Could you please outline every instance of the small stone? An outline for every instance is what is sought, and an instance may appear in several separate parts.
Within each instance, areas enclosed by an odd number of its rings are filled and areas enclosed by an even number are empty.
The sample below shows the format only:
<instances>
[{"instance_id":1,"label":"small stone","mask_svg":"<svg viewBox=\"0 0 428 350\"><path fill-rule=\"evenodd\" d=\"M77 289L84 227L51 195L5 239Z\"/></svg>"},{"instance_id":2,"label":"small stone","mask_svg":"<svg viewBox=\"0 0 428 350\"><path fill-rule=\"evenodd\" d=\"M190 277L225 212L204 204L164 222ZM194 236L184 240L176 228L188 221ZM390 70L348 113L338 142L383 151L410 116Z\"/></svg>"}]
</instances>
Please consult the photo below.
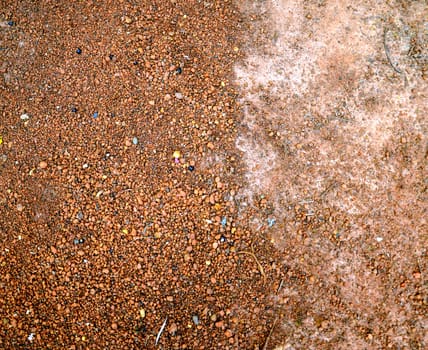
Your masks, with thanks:
<instances>
[{"instance_id":1,"label":"small stone","mask_svg":"<svg viewBox=\"0 0 428 350\"><path fill-rule=\"evenodd\" d=\"M82 220L83 218L83 214L80 210L77 214L77 219Z\"/></svg>"},{"instance_id":2,"label":"small stone","mask_svg":"<svg viewBox=\"0 0 428 350\"><path fill-rule=\"evenodd\" d=\"M113 330L117 330L118 326L117 323L112 323L112 324L111 326Z\"/></svg>"},{"instance_id":3,"label":"small stone","mask_svg":"<svg viewBox=\"0 0 428 350\"><path fill-rule=\"evenodd\" d=\"M16 209L20 212L22 212L24 208L22 204L17 204Z\"/></svg>"},{"instance_id":4,"label":"small stone","mask_svg":"<svg viewBox=\"0 0 428 350\"><path fill-rule=\"evenodd\" d=\"M131 24L132 22L132 18L131 18L128 16L124 16L123 19L126 24Z\"/></svg>"},{"instance_id":5,"label":"small stone","mask_svg":"<svg viewBox=\"0 0 428 350\"><path fill-rule=\"evenodd\" d=\"M177 75L178 74L181 74L182 72L182 68L181 67L177 67L175 71Z\"/></svg>"},{"instance_id":6,"label":"small stone","mask_svg":"<svg viewBox=\"0 0 428 350\"><path fill-rule=\"evenodd\" d=\"M143 320L144 319L146 314L145 311L146 310L142 308L139 310L140 316Z\"/></svg>"},{"instance_id":7,"label":"small stone","mask_svg":"<svg viewBox=\"0 0 428 350\"><path fill-rule=\"evenodd\" d=\"M129 142L128 138L126 141L125 139L125 146L130 147L132 144L130 140Z\"/></svg>"},{"instance_id":8,"label":"small stone","mask_svg":"<svg viewBox=\"0 0 428 350\"><path fill-rule=\"evenodd\" d=\"M173 157L173 158L178 159L181 157L181 152L177 150L175 152L174 150Z\"/></svg>"},{"instance_id":9,"label":"small stone","mask_svg":"<svg viewBox=\"0 0 428 350\"><path fill-rule=\"evenodd\" d=\"M20 118L22 120L27 120L31 117L26 113L25 113L21 115Z\"/></svg>"},{"instance_id":10,"label":"small stone","mask_svg":"<svg viewBox=\"0 0 428 350\"><path fill-rule=\"evenodd\" d=\"M78 112L76 111L78 111L76 107L72 107L71 110L71 112L76 113Z\"/></svg>"},{"instance_id":11,"label":"small stone","mask_svg":"<svg viewBox=\"0 0 428 350\"><path fill-rule=\"evenodd\" d=\"M43 169L47 168L48 165L46 161L41 161L39 164L39 168Z\"/></svg>"},{"instance_id":12,"label":"small stone","mask_svg":"<svg viewBox=\"0 0 428 350\"><path fill-rule=\"evenodd\" d=\"M233 335L232 331L228 329L228 330L225 331L225 336L228 338L232 337Z\"/></svg>"},{"instance_id":13,"label":"small stone","mask_svg":"<svg viewBox=\"0 0 428 350\"><path fill-rule=\"evenodd\" d=\"M199 319L197 315L193 315L192 318L193 323L196 325L200 324L199 323Z\"/></svg>"},{"instance_id":14,"label":"small stone","mask_svg":"<svg viewBox=\"0 0 428 350\"><path fill-rule=\"evenodd\" d=\"M192 170L193 172L195 168L193 167L195 166L190 165L189 167L188 165L188 170L192 172Z\"/></svg>"},{"instance_id":15,"label":"small stone","mask_svg":"<svg viewBox=\"0 0 428 350\"><path fill-rule=\"evenodd\" d=\"M82 52L83 51L79 48L77 48L76 51L76 53L80 55Z\"/></svg>"},{"instance_id":16,"label":"small stone","mask_svg":"<svg viewBox=\"0 0 428 350\"><path fill-rule=\"evenodd\" d=\"M207 146L208 148L212 150L213 148L214 150L214 146L213 143L209 142L208 141Z\"/></svg>"},{"instance_id":17,"label":"small stone","mask_svg":"<svg viewBox=\"0 0 428 350\"><path fill-rule=\"evenodd\" d=\"M93 118L95 119L98 118L99 113L98 112L94 112L93 114Z\"/></svg>"},{"instance_id":18,"label":"small stone","mask_svg":"<svg viewBox=\"0 0 428 350\"><path fill-rule=\"evenodd\" d=\"M167 296L166 300L167 298L167 301L172 302L173 302L173 297L171 296Z\"/></svg>"},{"instance_id":19,"label":"small stone","mask_svg":"<svg viewBox=\"0 0 428 350\"><path fill-rule=\"evenodd\" d=\"M223 321L219 321L215 323L216 328L222 328L224 326L224 322Z\"/></svg>"},{"instance_id":20,"label":"small stone","mask_svg":"<svg viewBox=\"0 0 428 350\"><path fill-rule=\"evenodd\" d=\"M168 331L171 334L175 334L177 332L178 328L176 323L173 323L169 326Z\"/></svg>"},{"instance_id":21,"label":"small stone","mask_svg":"<svg viewBox=\"0 0 428 350\"><path fill-rule=\"evenodd\" d=\"M15 24L15 22L13 21L9 21L6 23L10 26L14 26Z\"/></svg>"},{"instance_id":22,"label":"small stone","mask_svg":"<svg viewBox=\"0 0 428 350\"><path fill-rule=\"evenodd\" d=\"M138 145L139 142L137 137L133 137L132 142L134 145Z\"/></svg>"},{"instance_id":23,"label":"small stone","mask_svg":"<svg viewBox=\"0 0 428 350\"><path fill-rule=\"evenodd\" d=\"M176 94L175 92L175 97L178 99L182 99L183 98L183 94L178 92Z\"/></svg>"}]
</instances>

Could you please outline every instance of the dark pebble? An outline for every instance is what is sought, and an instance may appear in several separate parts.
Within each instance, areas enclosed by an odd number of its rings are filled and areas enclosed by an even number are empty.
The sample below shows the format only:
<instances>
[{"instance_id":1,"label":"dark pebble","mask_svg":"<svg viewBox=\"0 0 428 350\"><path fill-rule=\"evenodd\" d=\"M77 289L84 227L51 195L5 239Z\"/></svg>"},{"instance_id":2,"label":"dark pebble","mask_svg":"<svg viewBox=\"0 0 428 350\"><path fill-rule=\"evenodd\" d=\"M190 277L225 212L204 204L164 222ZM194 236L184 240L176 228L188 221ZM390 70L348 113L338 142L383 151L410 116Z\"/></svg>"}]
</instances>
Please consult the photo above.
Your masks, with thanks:
<instances>
[{"instance_id":1,"label":"dark pebble","mask_svg":"<svg viewBox=\"0 0 428 350\"><path fill-rule=\"evenodd\" d=\"M14 26L15 24L15 22L13 21L9 21L7 22L9 26Z\"/></svg>"},{"instance_id":2,"label":"dark pebble","mask_svg":"<svg viewBox=\"0 0 428 350\"><path fill-rule=\"evenodd\" d=\"M76 107L72 107L71 110L73 113L77 113L77 108Z\"/></svg>"},{"instance_id":3,"label":"dark pebble","mask_svg":"<svg viewBox=\"0 0 428 350\"><path fill-rule=\"evenodd\" d=\"M133 63L134 65L138 65L138 61L134 61Z\"/></svg>"},{"instance_id":4,"label":"dark pebble","mask_svg":"<svg viewBox=\"0 0 428 350\"><path fill-rule=\"evenodd\" d=\"M114 55L113 54L109 54L109 59L112 60L114 59Z\"/></svg>"},{"instance_id":5,"label":"dark pebble","mask_svg":"<svg viewBox=\"0 0 428 350\"><path fill-rule=\"evenodd\" d=\"M179 67L175 70L176 74L181 74L182 73L182 69L183 68Z\"/></svg>"},{"instance_id":6,"label":"dark pebble","mask_svg":"<svg viewBox=\"0 0 428 350\"><path fill-rule=\"evenodd\" d=\"M95 118L95 120L98 116L98 112L96 112L93 114L93 118Z\"/></svg>"},{"instance_id":7,"label":"dark pebble","mask_svg":"<svg viewBox=\"0 0 428 350\"><path fill-rule=\"evenodd\" d=\"M82 244L86 241L84 240L86 239L82 238L80 240L79 238L79 243Z\"/></svg>"},{"instance_id":8,"label":"dark pebble","mask_svg":"<svg viewBox=\"0 0 428 350\"><path fill-rule=\"evenodd\" d=\"M82 52L83 51L79 48L77 48L76 53L80 55Z\"/></svg>"},{"instance_id":9,"label":"dark pebble","mask_svg":"<svg viewBox=\"0 0 428 350\"><path fill-rule=\"evenodd\" d=\"M227 239L223 234L220 238L220 242L222 243L226 242Z\"/></svg>"},{"instance_id":10,"label":"dark pebble","mask_svg":"<svg viewBox=\"0 0 428 350\"><path fill-rule=\"evenodd\" d=\"M194 167L194 166L190 165L188 168L188 170L192 172L192 170L193 172L195 168Z\"/></svg>"}]
</instances>

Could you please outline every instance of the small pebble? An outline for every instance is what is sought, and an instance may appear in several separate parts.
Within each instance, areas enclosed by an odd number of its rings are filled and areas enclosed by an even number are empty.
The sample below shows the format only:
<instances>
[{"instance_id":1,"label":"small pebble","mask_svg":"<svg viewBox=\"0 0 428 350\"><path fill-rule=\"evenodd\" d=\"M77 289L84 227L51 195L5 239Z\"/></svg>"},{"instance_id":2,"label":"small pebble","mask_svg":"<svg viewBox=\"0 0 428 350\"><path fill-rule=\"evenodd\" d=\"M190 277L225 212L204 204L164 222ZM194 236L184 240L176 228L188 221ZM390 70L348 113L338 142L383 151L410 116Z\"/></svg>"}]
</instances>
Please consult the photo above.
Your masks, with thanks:
<instances>
[{"instance_id":1,"label":"small pebble","mask_svg":"<svg viewBox=\"0 0 428 350\"><path fill-rule=\"evenodd\" d=\"M47 168L48 165L46 161L41 161L39 164L39 168L43 169Z\"/></svg>"},{"instance_id":2,"label":"small pebble","mask_svg":"<svg viewBox=\"0 0 428 350\"><path fill-rule=\"evenodd\" d=\"M175 152L174 150L173 157L173 158L178 159L181 157L181 152L177 150Z\"/></svg>"},{"instance_id":3,"label":"small pebble","mask_svg":"<svg viewBox=\"0 0 428 350\"><path fill-rule=\"evenodd\" d=\"M72 107L71 110L71 112L76 113L77 113L77 108L76 107Z\"/></svg>"},{"instance_id":4,"label":"small pebble","mask_svg":"<svg viewBox=\"0 0 428 350\"><path fill-rule=\"evenodd\" d=\"M93 118L96 119L98 116L99 115L98 112L94 112L93 114Z\"/></svg>"},{"instance_id":5,"label":"small pebble","mask_svg":"<svg viewBox=\"0 0 428 350\"><path fill-rule=\"evenodd\" d=\"M193 172L195 168L194 167L194 166L190 165L188 168L188 170L192 172L192 170Z\"/></svg>"},{"instance_id":6,"label":"small pebble","mask_svg":"<svg viewBox=\"0 0 428 350\"><path fill-rule=\"evenodd\" d=\"M77 48L76 51L76 53L80 55L82 52L83 51L79 48Z\"/></svg>"},{"instance_id":7,"label":"small pebble","mask_svg":"<svg viewBox=\"0 0 428 350\"><path fill-rule=\"evenodd\" d=\"M14 26L15 22L13 21L9 21L6 23L10 26Z\"/></svg>"},{"instance_id":8,"label":"small pebble","mask_svg":"<svg viewBox=\"0 0 428 350\"><path fill-rule=\"evenodd\" d=\"M227 218L225 217L223 217L221 221L221 224L224 228L226 226L227 222Z\"/></svg>"},{"instance_id":9,"label":"small pebble","mask_svg":"<svg viewBox=\"0 0 428 350\"><path fill-rule=\"evenodd\" d=\"M193 317L192 315L192 319L194 324L197 325L199 324L199 319L197 315L194 315Z\"/></svg>"},{"instance_id":10,"label":"small pebble","mask_svg":"<svg viewBox=\"0 0 428 350\"><path fill-rule=\"evenodd\" d=\"M79 239L75 238L73 241L74 244L77 245L79 244Z\"/></svg>"},{"instance_id":11,"label":"small pebble","mask_svg":"<svg viewBox=\"0 0 428 350\"><path fill-rule=\"evenodd\" d=\"M131 24L132 23L132 19L130 17L126 16L124 16L123 19L126 24Z\"/></svg>"},{"instance_id":12,"label":"small pebble","mask_svg":"<svg viewBox=\"0 0 428 350\"><path fill-rule=\"evenodd\" d=\"M183 98L183 94L178 92L176 94L175 92L175 97L178 99L182 99Z\"/></svg>"},{"instance_id":13,"label":"small pebble","mask_svg":"<svg viewBox=\"0 0 428 350\"><path fill-rule=\"evenodd\" d=\"M277 219L272 218L268 218L267 220L268 222L268 226L271 227L275 224L276 220Z\"/></svg>"},{"instance_id":14,"label":"small pebble","mask_svg":"<svg viewBox=\"0 0 428 350\"><path fill-rule=\"evenodd\" d=\"M86 169L90 166L86 163L82 165L83 170L84 169Z\"/></svg>"},{"instance_id":15,"label":"small pebble","mask_svg":"<svg viewBox=\"0 0 428 350\"><path fill-rule=\"evenodd\" d=\"M132 142L134 145L138 145L139 142L137 137L133 137Z\"/></svg>"},{"instance_id":16,"label":"small pebble","mask_svg":"<svg viewBox=\"0 0 428 350\"><path fill-rule=\"evenodd\" d=\"M82 220L84 215L83 214L80 210L77 215L77 218L80 220Z\"/></svg>"},{"instance_id":17,"label":"small pebble","mask_svg":"<svg viewBox=\"0 0 428 350\"><path fill-rule=\"evenodd\" d=\"M21 115L20 118L22 120L28 120L30 118L28 114L25 113Z\"/></svg>"},{"instance_id":18,"label":"small pebble","mask_svg":"<svg viewBox=\"0 0 428 350\"><path fill-rule=\"evenodd\" d=\"M223 234L220 238L220 242L223 243L227 241L227 239Z\"/></svg>"},{"instance_id":19,"label":"small pebble","mask_svg":"<svg viewBox=\"0 0 428 350\"><path fill-rule=\"evenodd\" d=\"M175 70L176 74L181 74L182 73L182 69L183 68L179 67Z\"/></svg>"}]
</instances>

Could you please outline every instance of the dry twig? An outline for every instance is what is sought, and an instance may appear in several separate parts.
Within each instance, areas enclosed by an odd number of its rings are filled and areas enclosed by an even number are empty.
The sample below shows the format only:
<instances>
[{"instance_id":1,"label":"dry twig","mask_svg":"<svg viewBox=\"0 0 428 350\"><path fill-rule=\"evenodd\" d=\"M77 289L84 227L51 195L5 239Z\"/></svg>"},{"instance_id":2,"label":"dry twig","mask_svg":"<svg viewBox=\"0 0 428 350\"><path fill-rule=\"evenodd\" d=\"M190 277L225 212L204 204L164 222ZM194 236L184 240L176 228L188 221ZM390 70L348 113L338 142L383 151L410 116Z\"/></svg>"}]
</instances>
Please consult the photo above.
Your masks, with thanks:
<instances>
[{"instance_id":1,"label":"dry twig","mask_svg":"<svg viewBox=\"0 0 428 350\"><path fill-rule=\"evenodd\" d=\"M386 42L386 38L388 31L388 29L386 28L384 29L383 42L385 54L389 63L393 69L395 71L400 74L402 74L402 71L395 66L392 61L390 55L389 49Z\"/></svg>"},{"instance_id":2,"label":"dry twig","mask_svg":"<svg viewBox=\"0 0 428 350\"><path fill-rule=\"evenodd\" d=\"M266 274L265 274L263 266L261 264L254 253L254 252L243 251L239 251L238 254L246 254L252 256L256 263L258 267L260 273L263 277L265 282L266 282Z\"/></svg>"},{"instance_id":3,"label":"dry twig","mask_svg":"<svg viewBox=\"0 0 428 350\"><path fill-rule=\"evenodd\" d=\"M158 333L156 338L155 345L157 345L160 339L161 335L165 328L168 318L167 316L161 327Z\"/></svg>"},{"instance_id":4,"label":"dry twig","mask_svg":"<svg viewBox=\"0 0 428 350\"><path fill-rule=\"evenodd\" d=\"M268 345L269 340L272 334L278 320L278 319L277 317L274 321L274 322L267 337L264 345L262 350L266 350Z\"/></svg>"}]
</instances>

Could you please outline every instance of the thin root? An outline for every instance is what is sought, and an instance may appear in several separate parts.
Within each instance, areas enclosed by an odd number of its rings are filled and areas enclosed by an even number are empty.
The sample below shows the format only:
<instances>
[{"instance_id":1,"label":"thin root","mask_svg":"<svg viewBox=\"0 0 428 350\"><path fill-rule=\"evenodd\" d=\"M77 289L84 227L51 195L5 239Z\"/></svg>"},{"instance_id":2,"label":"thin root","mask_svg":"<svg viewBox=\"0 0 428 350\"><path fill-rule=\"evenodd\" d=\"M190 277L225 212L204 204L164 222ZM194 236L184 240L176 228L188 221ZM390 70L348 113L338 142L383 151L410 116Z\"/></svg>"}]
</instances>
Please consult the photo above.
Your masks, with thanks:
<instances>
[{"instance_id":1,"label":"thin root","mask_svg":"<svg viewBox=\"0 0 428 350\"><path fill-rule=\"evenodd\" d=\"M268 345L269 340L272 334L278 320L278 319L277 317L274 321L274 322L267 337L264 345L262 350L266 350Z\"/></svg>"},{"instance_id":2,"label":"thin root","mask_svg":"<svg viewBox=\"0 0 428 350\"><path fill-rule=\"evenodd\" d=\"M238 254L246 254L252 256L256 263L258 267L260 273L263 277L263 278L266 283L266 274L265 274L263 266L261 264L254 253L253 252L243 251L239 251Z\"/></svg>"},{"instance_id":3,"label":"thin root","mask_svg":"<svg viewBox=\"0 0 428 350\"><path fill-rule=\"evenodd\" d=\"M395 66L392 61L390 55L389 49L386 42L386 38L388 31L389 30L385 28L383 38L383 42L385 54L389 63L393 69L395 71L400 74L402 74L402 71Z\"/></svg>"}]
</instances>

